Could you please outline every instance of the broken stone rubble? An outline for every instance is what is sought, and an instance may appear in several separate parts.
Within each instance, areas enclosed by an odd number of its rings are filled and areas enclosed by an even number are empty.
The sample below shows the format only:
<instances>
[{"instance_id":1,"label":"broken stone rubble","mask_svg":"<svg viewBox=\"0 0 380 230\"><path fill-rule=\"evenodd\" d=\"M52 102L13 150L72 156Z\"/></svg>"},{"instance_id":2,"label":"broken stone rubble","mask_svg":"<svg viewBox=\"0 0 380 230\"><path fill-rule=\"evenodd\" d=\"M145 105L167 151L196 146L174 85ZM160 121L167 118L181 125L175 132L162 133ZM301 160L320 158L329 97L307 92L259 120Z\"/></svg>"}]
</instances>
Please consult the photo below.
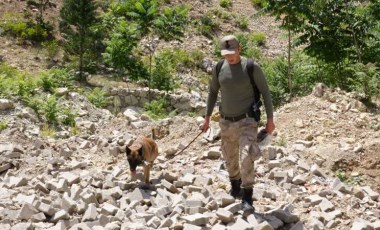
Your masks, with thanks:
<instances>
[{"instance_id":1,"label":"broken stone rubble","mask_svg":"<svg viewBox=\"0 0 380 230\"><path fill-rule=\"evenodd\" d=\"M92 119L87 121L83 118L82 127L88 130L84 136L56 140L52 139L36 138L25 129L18 129L12 126L0 134L0 229L240 229L350 229L354 230L380 229L380 204L378 191L368 186L354 186L343 183L337 178L321 168L318 161L311 163L302 157L310 151L316 151L322 139L318 139L332 134L327 132L315 133L310 140L296 140L290 147L268 146L264 151L263 157L256 162L261 173L257 178L254 190L254 203L256 213L245 218L242 213L240 200L233 199L228 193L229 185L225 167L221 164L220 143L213 138L206 141L198 139L195 145L200 149L184 151L179 157L175 155L184 144L167 144L159 141L161 155L157 159L151 175L152 183L148 188L141 183L141 173L133 181L129 174L128 164L122 156L126 145L131 142L136 135L117 128L109 135L101 132L102 123L107 124L106 119L102 121ZM342 150L356 152L355 139L343 139L338 145ZM28 140L33 146L9 138L25 132L24 140ZM185 125L189 118L172 118L173 123ZM138 117L134 122L146 121L148 127L152 122ZM310 123L301 121L299 127L307 127ZM332 112L343 107L333 105ZM132 130L140 125L131 125L127 126ZM94 156L101 158L101 162L95 160Z\"/></svg>"}]
</instances>

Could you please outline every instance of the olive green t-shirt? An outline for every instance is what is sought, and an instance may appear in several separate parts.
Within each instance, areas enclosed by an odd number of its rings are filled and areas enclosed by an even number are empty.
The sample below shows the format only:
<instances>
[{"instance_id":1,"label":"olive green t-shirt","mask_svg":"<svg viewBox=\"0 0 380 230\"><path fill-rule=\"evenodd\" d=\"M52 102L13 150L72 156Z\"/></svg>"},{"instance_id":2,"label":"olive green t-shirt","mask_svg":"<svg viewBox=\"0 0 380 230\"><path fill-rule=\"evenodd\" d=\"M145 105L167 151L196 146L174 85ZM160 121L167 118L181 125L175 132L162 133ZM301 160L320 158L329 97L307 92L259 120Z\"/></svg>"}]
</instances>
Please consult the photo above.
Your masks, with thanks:
<instances>
[{"instance_id":1,"label":"olive green t-shirt","mask_svg":"<svg viewBox=\"0 0 380 230\"><path fill-rule=\"evenodd\" d=\"M249 112L251 106L254 102L254 95L253 88L247 70L247 58L241 56L241 62L236 64L230 64L225 60L219 72L219 78L216 74L216 67L214 67L211 80L209 86L209 92L206 111L206 117L211 115L216 103L219 89L221 93L221 113L226 116L238 116ZM273 107L272 100L268 85L260 66L256 63L254 63L254 70L253 75L256 86L260 91L263 98L267 116L269 118L273 118Z\"/></svg>"}]
</instances>

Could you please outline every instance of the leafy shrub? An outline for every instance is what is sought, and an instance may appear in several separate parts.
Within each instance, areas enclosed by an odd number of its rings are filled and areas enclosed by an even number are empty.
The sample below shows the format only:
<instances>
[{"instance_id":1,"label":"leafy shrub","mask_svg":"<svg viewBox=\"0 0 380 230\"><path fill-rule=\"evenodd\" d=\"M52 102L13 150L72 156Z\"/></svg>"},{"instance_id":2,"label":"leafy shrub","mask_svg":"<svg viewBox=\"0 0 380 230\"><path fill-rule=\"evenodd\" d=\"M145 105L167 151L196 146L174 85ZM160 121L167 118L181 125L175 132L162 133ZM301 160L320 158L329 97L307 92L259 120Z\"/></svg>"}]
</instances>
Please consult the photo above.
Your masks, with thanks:
<instances>
[{"instance_id":1,"label":"leafy shrub","mask_svg":"<svg viewBox=\"0 0 380 230\"><path fill-rule=\"evenodd\" d=\"M200 83L205 84L203 85L208 85L211 78L209 74L208 74L203 73L199 75L199 79Z\"/></svg>"},{"instance_id":2,"label":"leafy shrub","mask_svg":"<svg viewBox=\"0 0 380 230\"><path fill-rule=\"evenodd\" d=\"M244 16L241 16L236 19L236 23L239 28L244 30L247 29L248 29L248 18Z\"/></svg>"},{"instance_id":3,"label":"leafy shrub","mask_svg":"<svg viewBox=\"0 0 380 230\"><path fill-rule=\"evenodd\" d=\"M263 71L266 76L271 93L274 106L276 107L285 103L288 99L289 93L287 83L287 62L286 58L282 57L276 57L278 58L264 60L263 64L261 66Z\"/></svg>"},{"instance_id":4,"label":"leafy shrub","mask_svg":"<svg viewBox=\"0 0 380 230\"><path fill-rule=\"evenodd\" d=\"M57 41L55 40L50 40L48 41L42 42L42 46L44 47L46 51L46 55L51 59L55 58L58 53L60 49L60 47Z\"/></svg>"},{"instance_id":5,"label":"leafy shrub","mask_svg":"<svg viewBox=\"0 0 380 230\"><path fill-rule=\"evenodd\" d=\"M1 120L0 123L0 133L3 129L4 130L8 127L8 123L5 121Z\"/></svg>"},{"instance_id":6,"label":"leafy shrub","mask_svg":"<svg viewBox=\"0 0 380 230\"><path fill-rule=\"evenodd\" d=\"M33 78L20 71L15 68L10 66L5 63L0 63L0 96L8 98L14 96L18 96L22 98L28 97L33 94L36 87L36 79Z\"/></svg>"},{"instance_id":7,"label":"leafy shrub","mask_svg":"<svg viewBox=\"0 0 380 230\"><path fill-rule=\"evenodd\" d=\"M31 97L25 98L23 100L26 105L31 108L36 112L39 117L40 115L40 114L43 109L43 102L44 100L39 96L36 95Z\"/></svg>"},{"instance_id":8,"label":"leafy shrub","mask_svg":"<svg viewBox=\"0 0 380 230\"><path fill-rule=\"evenodd\" d=\"M109 105L110 103L109 99L107 96L107 92L99 88L94 88L94 89L87 93L85 93L85 95L89 101L97 107L102 108L103 108Z\"/></svg>"},{"instance_id":9,"label":"leafy shrub","mask_svg":"<svg viewBox=\"0 0 380 230\"><path fill-rule=\"evenodd\" d=\"M198 31L203 35L210 38L212 37L212 33L219 28L219 24L212 19L211 16L207 16L208 15L204 16L200 16L202 17L199 19L199 24L197 27Z\"/></svg>"},{"instance_id":10,"label":"leafy shrub","mask_svg":"<svg viewBox=\"0 0 380 230\"><path fill-rule=\"evenodd\" d=\"M21 34L21 38L28 40L36 41L37 42L41 42L47 39L48 37L48 30L39 24L27 23L29 24L26 30Z\"/></svg>"},{"instance_id":11,"label":"leafy shrub","mask_svg":"<svg viewBox=\"0 0 380 230\"><path fill-rule=\"evenodd\" d=\"M48 96L45 101L44 100L42 106L44 115L46 120L49 124L57 124L58 122L58 114L60 110L59 106L58 108L58 103L56 97L54 96Z\"/></svg>"},{"instance_id":12,"label":"leafy shrub","mask_svg":"<svg viewBox=\"0 0 380 230\"><path fill-rule=\"evenodd\" d=\"M134 50L138 43L139 38L138 31L138 25L123 20L114 28L114 32L111 37L106 43L107 47L105 52L103 55L105 63L116 69L120 75L125 75L126 71L132 80L137 80L146 79L148 72L144 66L140 62L134 51Z\"/></svg>"},{"instance_id":13,"label":"leafy shrub","mask_svg":"<svg viewBox=\"0 0 380 230\"><path fill-rule=\"evenodd\" d=\"M232 4L231 0L220 0L219 3L220 6L224 8L228 8L232 6Z\"/></svg>"},{"instance_id":14,"label":"leafy shrub","mask_svg":"<svg viewBox=\"0 0 380 230\"><path fill-rule=\"evenodd\" d=\"M161 119L166 117L167 115L166 109L165 108L167 107L167 103L165 98L159 98L161 99L151 101L150 103L146 103L144 107L145 110L150 117L154 119Z\"/></svg>"},{"instance_id":15,"label":"leafy shrub","mask_svg":"<svg viewBox=\"0 0 380 230\"><path fill-rule=\"evenodd\" d=\"M75 76L68 69L62 68L52 68L52 69L42 72L40 76L40 81L39 79L38 85L42 87L45 91L49 91L53 93L55 88L63 87L72 88L74 87Z\"/></svg>"},{"instance_id":16,"label":"leafy shrub","mask_svg":"<svg viewBox=\"0 0 380 230\"><path fill-rule=\"evenodd\" d=\"M261 60L262 56L262 54L261 49L258 48L254 46L249 46L251 47L246 48L244 52L244 55L251 58L256 61Z\"/></svg>"},{"instance_id":17,"label":"leafy shrub","mask_svg":"<svg viewBox=\"0 0 380 230\"><path fill-rule=\"evenodd\" d=\"M43 74L40 80L40 83L39 83L42 87L44 91L48 91L53 92L53 90L56 86L55 83L50 75L46 74Z\"/></svg>"},{"instance_id":18,"label":"leafy shrub","mask_svg":"<svg viewBox=\"0 0 380 230\"><path fill-rule=\"evenodd\" d=\"M152 71L151 87L157 89L161 90L170 91L177 87L176 83L175 82L174 70L172 65L173 61L171 56L161 55L163 56L157 57L155 59L155 65L153 70Z\"/></svg>"},{"instance_id":19,"label":"leafy shrub","mask_svg":"<svg viewBox=\"0 0 380 230\"><path fill-rule=\"evenodd\" d=\"M30 96L34 94L34 91L36 87L36 84L34 80L29 78L24 79L26 80L20 80L18 83L17 91L17 95L21 97L22 98L29 98Z\"/></svg>"},{"instance_id":20,"label":"leafy shrub","mask_svg":"<svg viewBox=\"0 0 380 230\"><path fill-rule=\"evenodd\" d=\"M187 15L188 15L189 7L183 5L179 5L174 7L164 7L161 11L160 15L154 22L154 29L156 34L162 39L166 41L175 40L181 40L181 36L183 38L186 27L189 22Z\"/></svg>"},{"instance_id":21,"label":"leafy shrub","mask_svg":"<svg viewBox=\"0 0 380 230\"><path fill-rule=\"evenodd\" d=\"M2 27L6 33L11 35L12 36L25 40L30 40L34 41L39 42L46 40L48 38L48 34L52 27L47 24L45 25L38 24L34 22L30 21L24 21L17 15L8 14L3 17L4 19L5 17L4 21L0 24L1 29Z\"/></svg>"},{"instance_id":22,"label":"leafy shrub","mask_svg":"<svg viewBox=\"0 0 380 230\"><path fill-rule=\"evenodd\" d=\"M209 11L210 16L211 15L214 15L221 19L223 19L225 21L229 19L231 19L231 14L222 8L214 8Z\"/></svg>"},{"instance_id":23,"label":"leafy shrub","mask_svg":"<svg viewBox=\"0 0 380 230\"><path fill-rule=\"evenodd\" d=\"M7 98L10 98L11 96L15 96L19 90L19 83L20 81L24 81L26 79L25 74L13 67L12 67L5 63L0 63L0 96Z\"/></svg>"},{"instance_id":24,"label":"leafy shrub","mask_svg":"<svg viewBox=\"0 0 380 230\"><path fill-rule=\"evenodd\" d=\"M267 0L250 0L253 5L256 6L261 7L259 8L264 8L267 4L268 3Z\"/></svg>"},{"instance_id":25,"label":"leafy shrub","mask_svg":"<svg viewBox=\"0 0 380 230\"><path fill-rule=\"evenodd\" d=\"M204 55L205 54L198 50L192 51L190 52L183 49L180 49L177 48L173 49L164 49L159 53L155 59L169 59L170 63L166 63L169 65L177 71L181 71L184 67L189 69L197 67L199 67L204 56Z\"/></svg>"},{"instance_id":26,"label":"leafy shrub","mask_svg":"<svg viewBox=\"0 0 380 230\"><path fill-rule=\"evenodd\" d=\"M41 130L40 135L42 137L54 137L56 133L56 131L53 126L47 125L49 124L44 124Z\"/></svg>"},{"instance_id":27,"label":"leafy shrub","mask_svg":"<svg viewBox=\"0 0 380 230\"><path fill-rule=\"evenodd\" d=\"M338 169L336 173L336 175L339 179L339 180L343 182L347 180L348 179L346 175L345 171L341 170L343 169Z\"/></svg>"},{"instance_id":28,"label":"leafy shrub","mask_svg":"<svg viewBox=\"0 0 380 230\"><path fill-rule=\"evenodd\" d=\"M380 75L379 68L374 65L370 63L366 65L360 63L356 63L347 66L344 70L345 75L348 77L348 89L364 94L366 99L371 99L371 97L380 95Z\"/></svg>"},{"instance_id":29,"label":"leafy shrub","mask_svg":"<svg viewBox=\"0 0 380 230\"><path fill-rule=\"evenodd\" d=\"M73 108L69 107L71 108L63 108L62 111L62 124L72 127L75 127L75 121L76 115L73 111Z\"/></svg>"},{"instance_id":30,"label":"leafy shrub","mask_svg":"<svg viewBox=\"0 0 380 230\"><path fill-rule=\"evenodd\" d=\"M266 33L260 32L256 33L253 33L251 36L251 40L252 38L253 43L259 46L264 46L266 43L267 38L265 34Z\"/></svg>"}]
</instances>

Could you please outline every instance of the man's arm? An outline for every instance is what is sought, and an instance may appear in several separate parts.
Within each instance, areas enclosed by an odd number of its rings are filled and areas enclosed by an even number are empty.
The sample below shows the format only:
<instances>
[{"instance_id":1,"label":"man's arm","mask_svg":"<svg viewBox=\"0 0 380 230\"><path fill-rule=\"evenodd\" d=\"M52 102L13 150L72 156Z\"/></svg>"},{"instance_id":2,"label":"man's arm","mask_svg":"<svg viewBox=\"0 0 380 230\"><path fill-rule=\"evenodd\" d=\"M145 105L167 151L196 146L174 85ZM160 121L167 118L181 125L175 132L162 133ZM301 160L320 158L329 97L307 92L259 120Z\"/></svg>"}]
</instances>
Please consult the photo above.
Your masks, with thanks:
<instances>
[{"instance_id":1,"label":"man's arm","mask_svg":"<svg viewBox=\"0 0 380 230\"><path fill-rule=\"evenodd\" d=\"M255 83L260 91L263 97L267 118L266 131L271 134L274 131L275 127L273 116L273 106L271 94L265 77L259 65L255 63L254 69L254 73Z\"/></svg>"},{"instance_id":2,"label":"man's arm","mask_svg":"<svg viewBox=\"0 0 380 230\"><path fill-rule=\"evenodd\" d=\"M211 116L216 103L217 98L220 86L219 84L218 77L217 75L216 77L216 67L214 67L212 75L212 78L209 83L209 91L208 95L206 111L205 118L203 125L201 125L200 129L204 132L206 132L207 131L209 127L210 117Z\"/></svg>"}]
</instances>

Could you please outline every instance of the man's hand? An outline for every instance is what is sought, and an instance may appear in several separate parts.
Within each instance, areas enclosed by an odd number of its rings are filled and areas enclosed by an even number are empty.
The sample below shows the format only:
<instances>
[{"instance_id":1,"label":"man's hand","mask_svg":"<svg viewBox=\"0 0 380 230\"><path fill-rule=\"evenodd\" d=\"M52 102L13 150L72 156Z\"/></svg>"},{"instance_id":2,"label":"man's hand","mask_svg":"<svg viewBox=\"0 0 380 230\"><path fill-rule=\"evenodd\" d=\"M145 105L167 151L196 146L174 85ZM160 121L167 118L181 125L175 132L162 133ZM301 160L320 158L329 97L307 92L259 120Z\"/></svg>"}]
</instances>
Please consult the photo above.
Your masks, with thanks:
<instances>
[{"instance_id":1,"label":"man's hand","mask_svg":"<svg viewBox=\"0 0 380 230\"><path fill-rule=\"evenodd\" d=\"M206 116L203 124L199 127L202 132L206 132L209 128L209 126L210 116Z\"/></svg>"},{"instance_id":2,"label":"man's hand","mask_svg":"<svg viewBox=\"0 0 380 230\"><path fill-rule=\"evenodd\" d=\"M275 128L275 124L274 123L273 118L268 118L267 121L266 126L265 130L266 128L267 133L272 134Z\"/></svg>"}]
</instances>

